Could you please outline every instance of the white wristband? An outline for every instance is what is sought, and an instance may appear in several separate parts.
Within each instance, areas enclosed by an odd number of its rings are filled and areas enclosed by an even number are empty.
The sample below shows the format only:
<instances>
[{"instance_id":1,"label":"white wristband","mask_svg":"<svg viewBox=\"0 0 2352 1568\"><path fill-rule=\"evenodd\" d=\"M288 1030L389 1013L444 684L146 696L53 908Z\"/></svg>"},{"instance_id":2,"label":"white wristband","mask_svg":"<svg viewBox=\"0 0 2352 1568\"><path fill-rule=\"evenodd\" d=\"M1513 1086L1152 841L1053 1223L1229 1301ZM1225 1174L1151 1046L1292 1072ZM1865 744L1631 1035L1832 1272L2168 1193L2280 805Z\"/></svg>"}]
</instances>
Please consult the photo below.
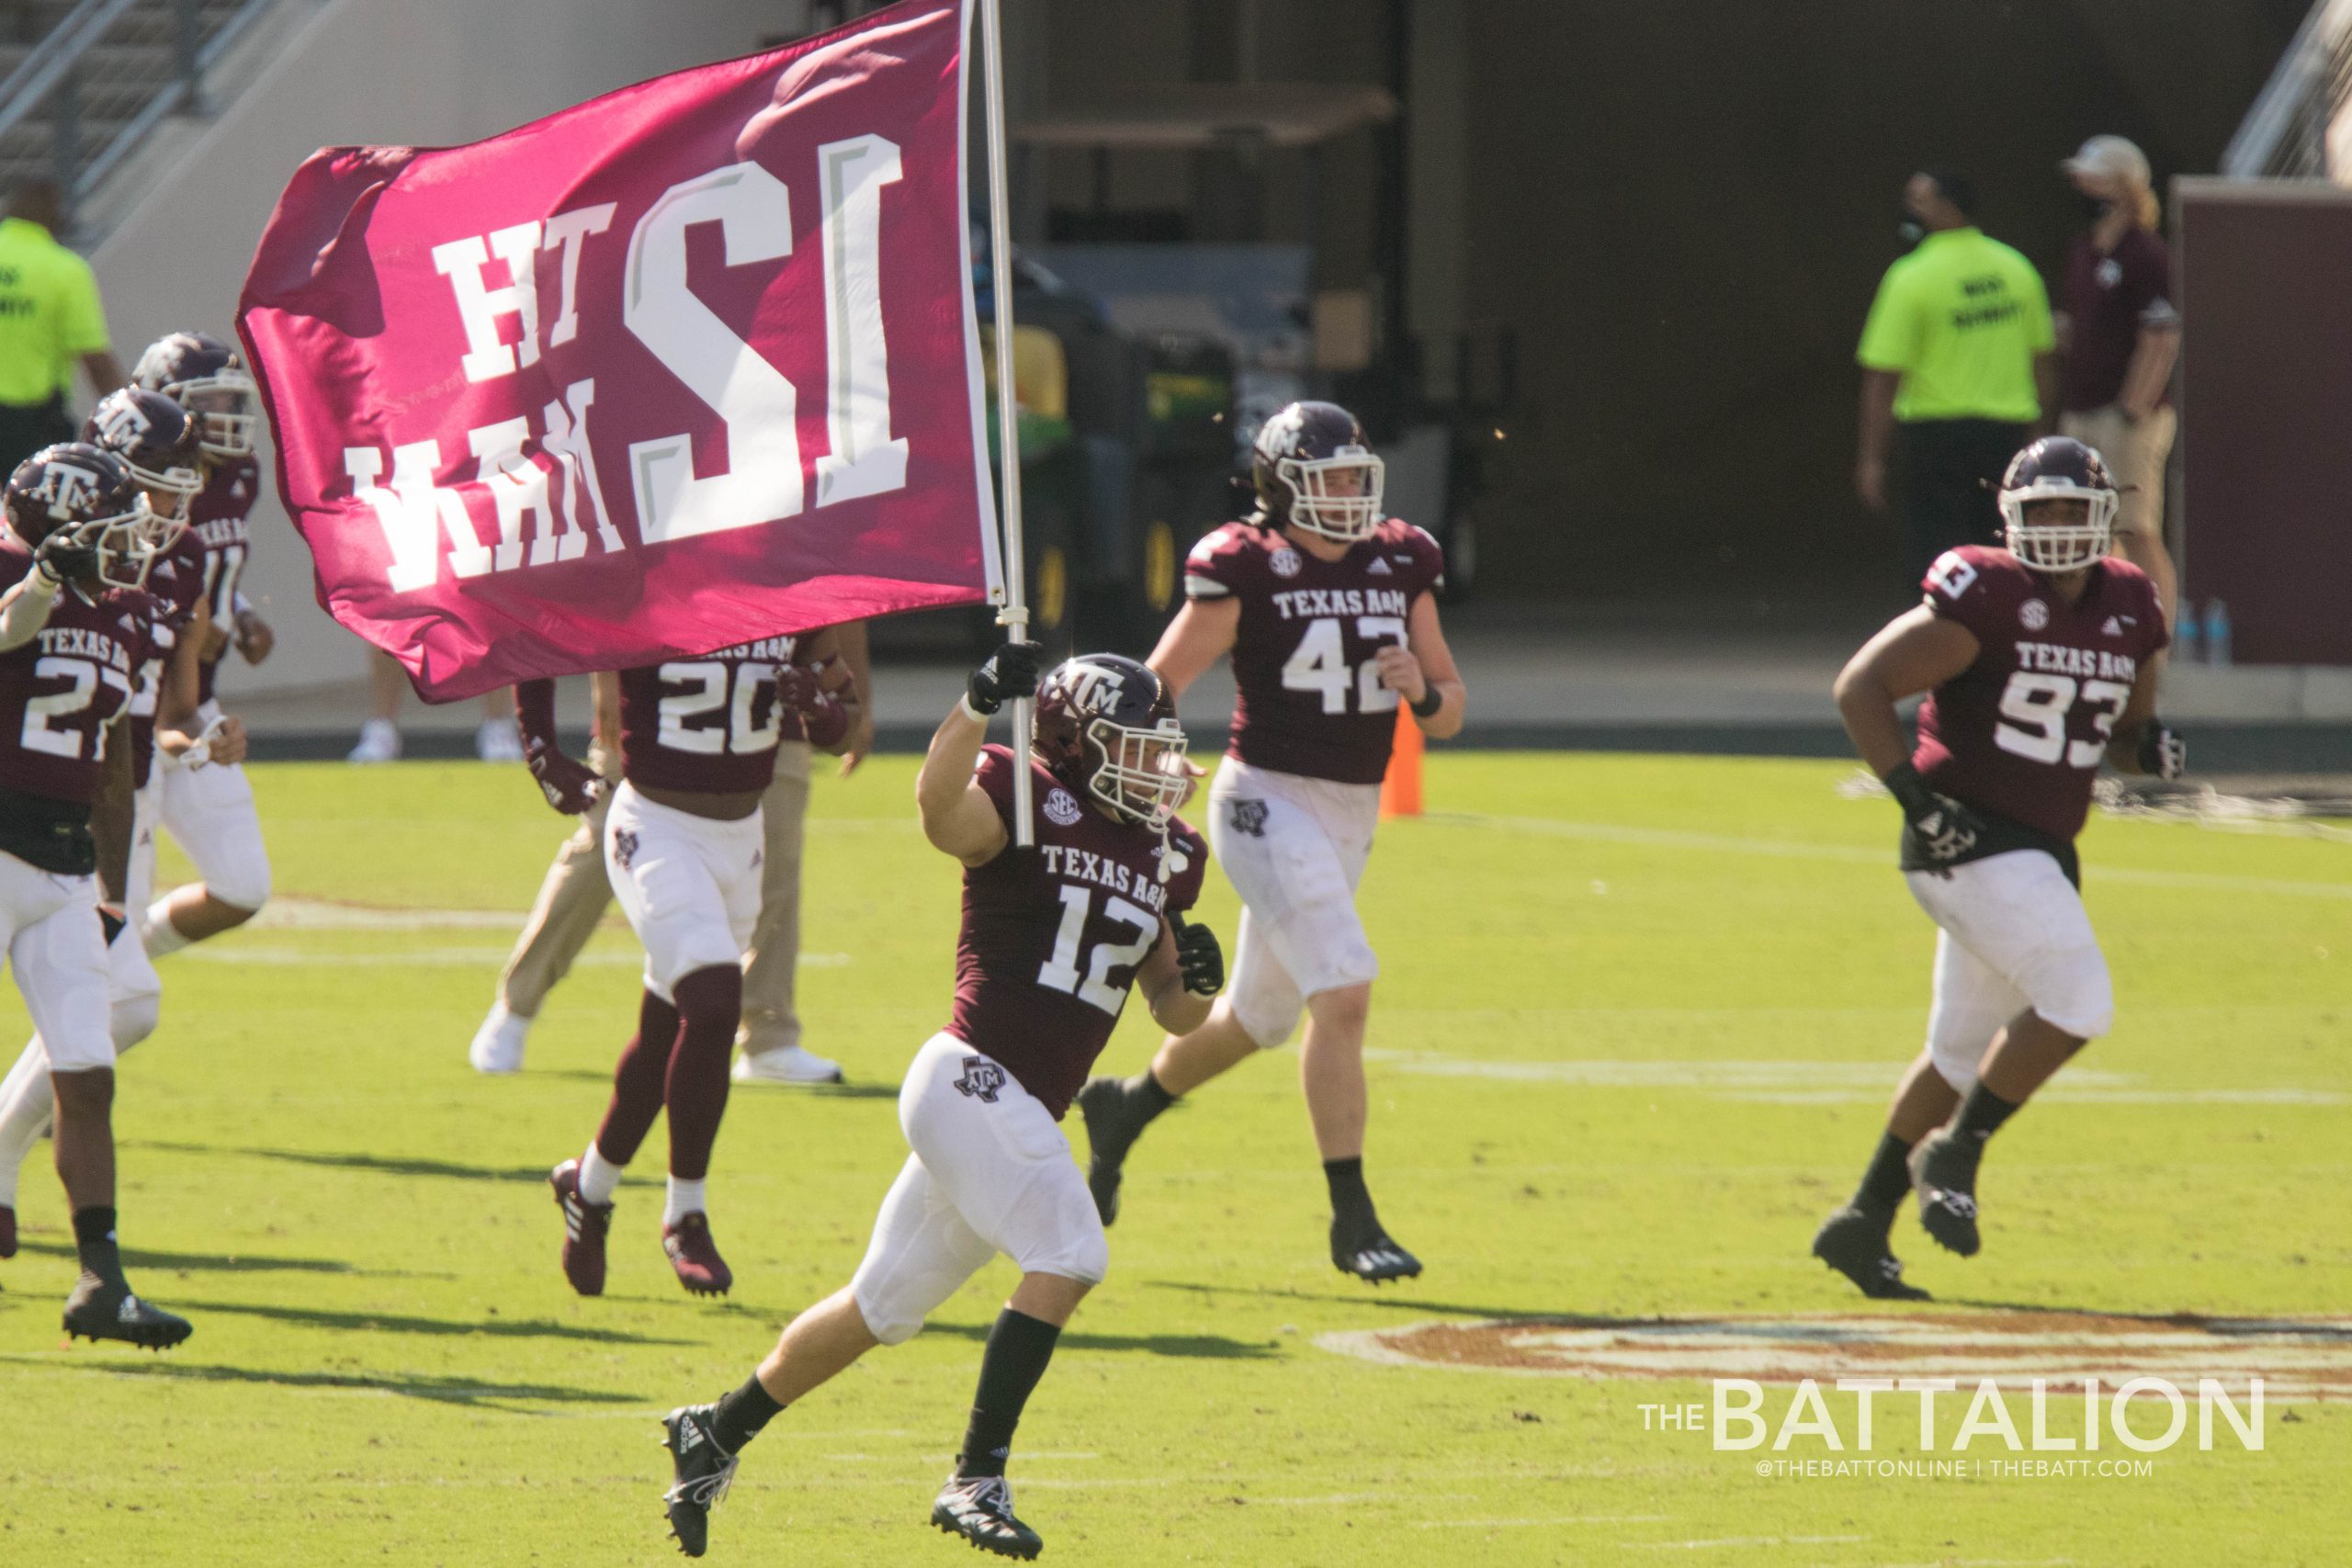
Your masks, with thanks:
<instances>
[{"instance_id":1,"label":"white wristband","mask_svg":"<svg viewBox=\"0 0 2352 1568\"><path fill-rule=\"evenodd\" d=\"M959 707L963 714L971 719L985 726L989 724L992 716L982 713L972 705L968 691L959 698Z\"/></svg>"}]
</instances>

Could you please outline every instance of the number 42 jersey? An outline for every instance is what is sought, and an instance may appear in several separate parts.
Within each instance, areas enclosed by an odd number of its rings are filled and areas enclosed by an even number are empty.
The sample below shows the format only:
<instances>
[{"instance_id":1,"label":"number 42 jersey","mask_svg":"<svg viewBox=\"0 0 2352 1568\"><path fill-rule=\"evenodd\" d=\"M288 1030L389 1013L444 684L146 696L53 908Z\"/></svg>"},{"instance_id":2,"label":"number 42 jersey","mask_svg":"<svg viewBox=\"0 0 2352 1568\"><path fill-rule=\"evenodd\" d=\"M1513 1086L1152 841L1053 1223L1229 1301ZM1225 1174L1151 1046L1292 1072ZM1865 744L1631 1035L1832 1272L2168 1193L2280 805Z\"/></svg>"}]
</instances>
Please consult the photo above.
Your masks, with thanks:
<instances>
[{"instance_id":1,"label":"number 42 jersey","mask_svg":"<svg viewBox=\"0 0 2352 1568\"><path fill-rule=\"evenodd\" d=\"M1406 646L1411 604L1442 582L1442 555L1436 542L1423 530L1391 517L1337 560L1325 561L1292 545L1278 530L1249 522L1230 523L1202 537L1186 560L1187 598L1201 602L1237 601L1241 608L1231 660L1238 693L1227 753L1257 768L1351 784L1380 784L1389 759L1400 696L1380 683L1375 659L1381 647Z\"/></svg>"},{"instance_id":2,"label":"number 42 jersey","mask_svg":"<svg viewBox=\"0 0 2352 1568\"><path fill-rule=\"evenodd\" d=\"M1025 851L1009 842L991 861L966 870L951 1034L994 1059L1059 1120L1111 1035L1141 963L1158 942L1165 917L1191 908L1199 896L1206 866L1206 845L1188 825L1173 820L1166 836L1167 876L1162 880L1162 835L1142 825L1114 819L1079 797L1043 765L1032 762L1035 845ZM1015 762L1008 748L984 747L974 775L1012 831Z\"/></svg>"},{"instance_id":3,"label":"number 42 jersey","mask_svg":"<svg viewBox=\"0 0 2352 1568\"><path fill-rule=\"evenodd\" d=\"M1979 642L1980 653L1969 669L1933 690L1920 710L1914 763L1931 788L2064 842L2080 833L2110 734L2146 664L2170 640L2161 604L2151 580L2136 566L2110 557L2093 563L2081 598L2070 607L2049 589L2048 581L2005 549L1966 545L1939 557L1923 581L1926 603L1935 615L1965 626Z\"/></svg>"}]
</instances>

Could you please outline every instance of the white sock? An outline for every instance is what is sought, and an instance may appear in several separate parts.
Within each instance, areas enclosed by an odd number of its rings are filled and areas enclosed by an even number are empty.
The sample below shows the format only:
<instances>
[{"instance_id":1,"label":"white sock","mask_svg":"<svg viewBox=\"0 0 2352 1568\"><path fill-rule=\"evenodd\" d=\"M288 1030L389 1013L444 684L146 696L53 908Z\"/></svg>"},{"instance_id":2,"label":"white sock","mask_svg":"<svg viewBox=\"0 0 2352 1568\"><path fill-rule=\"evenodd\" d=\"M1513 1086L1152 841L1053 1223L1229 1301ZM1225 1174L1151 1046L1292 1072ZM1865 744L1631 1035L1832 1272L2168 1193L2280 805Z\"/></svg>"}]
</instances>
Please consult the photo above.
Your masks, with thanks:
<instances>
[{"instance_id":1,"label":"white sock","mask_svg":"<svg viewBox=\"0 0 2352 1568\"><path fill-rule=\"evenodd\" d=\"M663 1223L665 1226L674 1224L686 1213L707 1212L706 1194L707 1179L684 1180L673 1175L668 1179Z\"/></svg>"},{"instance_id":2,"label":"white sock","mask_svg":"<svg viewBox=\"0 0 2352 1568\"><path fill-rule=\"evenodd\" d=\"M171 895L166 895L151 905L139 919L139 932L143 949L151 958L163 956L188 946L191 940L181 933L170 919Z\"/></svg>"},{"instance_id":3,"label":"white sock","mask_svg":"<svg viewBox=\"0 0 2352 1568\"><path fill-rule=\"evenodd\" d=\"M623 1168L605 1159L592 1142L580 1162L580 1185L582 1196L586 1201L601 1205L611 1202L621 1179Z\"/></svg>"},{"instance_id":4,"label":"white sock","mask_svg":"<svg viewBox=\"0 0 2352 1568\"><path fill-rule=\"evenodd\" d=\"M53 1091L45 1052L37 1041L28 1046L0 1085L0 1205L15 1207L20 1168L50 1121L53 1111Z\"/></svg>"}]
</instances>

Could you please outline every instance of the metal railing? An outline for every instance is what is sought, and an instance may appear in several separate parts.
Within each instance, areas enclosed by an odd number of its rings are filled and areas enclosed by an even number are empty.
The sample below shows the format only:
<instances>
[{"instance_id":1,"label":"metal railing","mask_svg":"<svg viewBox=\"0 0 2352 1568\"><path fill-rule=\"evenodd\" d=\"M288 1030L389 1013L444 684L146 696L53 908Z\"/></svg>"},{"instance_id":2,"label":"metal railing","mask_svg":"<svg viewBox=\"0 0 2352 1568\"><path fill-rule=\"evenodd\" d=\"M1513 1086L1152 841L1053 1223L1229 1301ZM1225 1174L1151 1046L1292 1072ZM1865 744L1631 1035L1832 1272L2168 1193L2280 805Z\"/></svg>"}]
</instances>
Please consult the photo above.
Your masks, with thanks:
<instances>
[{"instance_id":1,"label":"metal railing","mask_svg":"<svg viewBox=\"0 0 2352 1568\"><path fill-rule=\"evenodd\" d=\"M203 113L205 75L275 0L244 0L205 37L208 8L202 0L169 0L175 24L170 73L146 96L134 115L119 122L109 119L96 146L85 147L91 120L85 103L91 86L109 85L93 77L90 56L142 0L80 0L5 79L0 79L0 138L28 123L47 122L51 130L49 164L63 199L68 229L79 204L174 112Z\"/></svg>"},{"instance_id":2,"label":"metal railing","mask_svg":"<svg viewBox=\"0 0 2352 1568\"><path fill-rule=\"evenodd\" d=\"M2352 184L2352 167L2338 168L2330 146L2332 129L2352 97L2352 0L2317 0L2222 157L2221 173L2238 178L2336 178Z\"/></svg>"}]
</instances>

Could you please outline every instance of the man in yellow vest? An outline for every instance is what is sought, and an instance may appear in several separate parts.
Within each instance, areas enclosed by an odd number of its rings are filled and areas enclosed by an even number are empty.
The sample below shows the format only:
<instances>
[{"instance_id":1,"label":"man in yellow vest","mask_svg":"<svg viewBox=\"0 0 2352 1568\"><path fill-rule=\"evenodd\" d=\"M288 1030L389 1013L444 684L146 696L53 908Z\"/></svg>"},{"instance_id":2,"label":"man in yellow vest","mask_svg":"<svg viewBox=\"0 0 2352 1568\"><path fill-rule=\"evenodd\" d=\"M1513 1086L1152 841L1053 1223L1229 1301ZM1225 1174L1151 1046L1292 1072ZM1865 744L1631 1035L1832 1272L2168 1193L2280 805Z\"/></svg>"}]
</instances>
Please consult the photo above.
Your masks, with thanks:
<instances>
[{"instance_id":1,"label":"man in yellow vest","mask_svg":"<svg viewBox=\"0 0 2352 1568\"><path fill-rule=\"evenodd\" d=\"M77 362L99 396L124 385L124 374L112 354L98 291L88 264L53 237L62 221L62 197L55 182L38 178L20 181L11 191L6 218L0 220L0 472L6 472L42 446L75 439L76 423L66 400Z\"/></svg>"},{"instance_id":2,"label":"man in yellow vest","mask_svg":"<svg viewBox=\"0 0 2352 1568\"><path fill-rule=\"evenodd\" d=\"M2010 457L2030 439L2055 404L2054 326L2044 284L2027 258L1975 227L1975 194L1964 179L1945 171L1913 175L1905 191L1902 232L1915 246L1888 268L1871 307L1856 357L1863 370L1856 491L1871 512L1885 509L1889 449L1899 429L1904 481L1906 586L1914 588L1935 558L1956 545L2001 542L1995 491Z\"/></svg>"}]
</instances>

